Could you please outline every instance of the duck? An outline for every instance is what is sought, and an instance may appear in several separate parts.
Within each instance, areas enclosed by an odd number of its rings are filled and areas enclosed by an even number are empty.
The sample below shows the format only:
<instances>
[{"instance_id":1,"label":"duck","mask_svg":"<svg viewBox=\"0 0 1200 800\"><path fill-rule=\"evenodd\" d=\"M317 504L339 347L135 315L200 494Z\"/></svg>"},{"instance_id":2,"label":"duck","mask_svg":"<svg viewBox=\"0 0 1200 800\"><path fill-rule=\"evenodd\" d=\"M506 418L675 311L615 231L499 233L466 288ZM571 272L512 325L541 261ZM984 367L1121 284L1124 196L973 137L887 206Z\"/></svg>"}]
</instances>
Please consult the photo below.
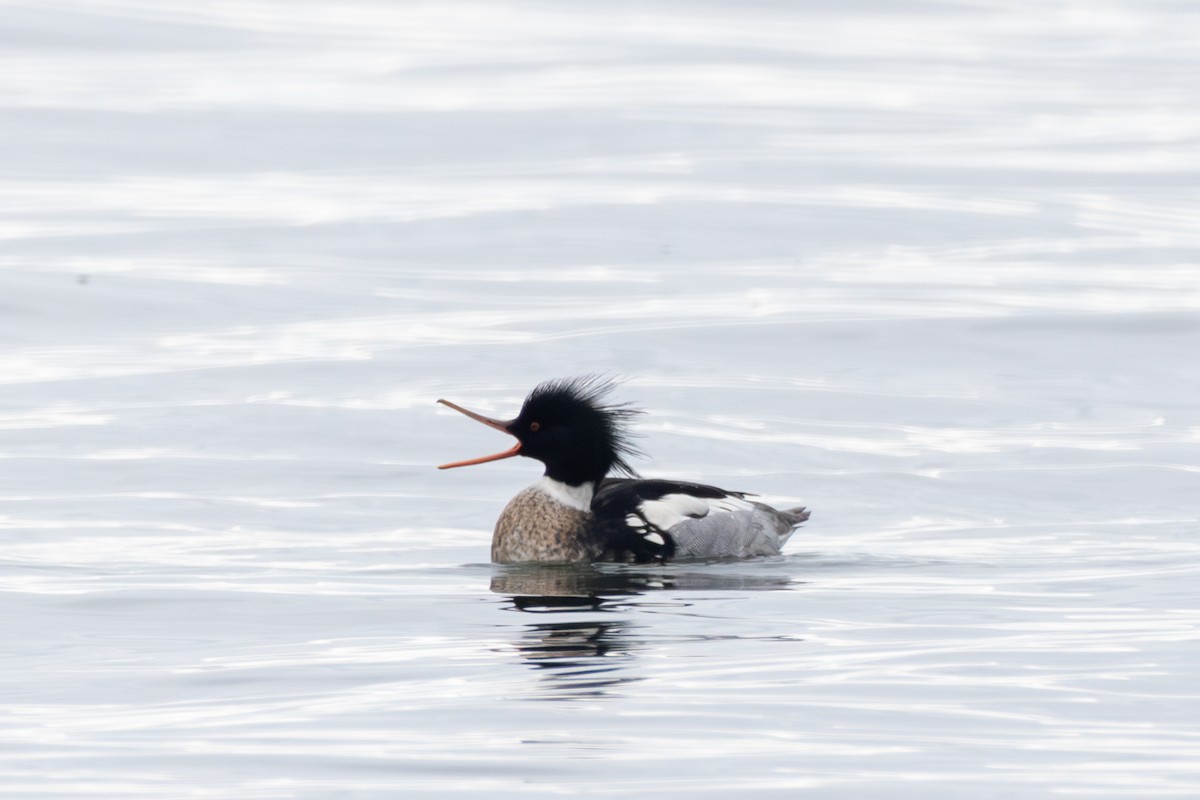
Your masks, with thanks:
<instances>
[{"instance_id":1,"label":"duck","mask_svg":"<svg viewBox=\"0 0 1200 800\"><path fill-rule=\"evenodd\" d=\"M501 564L531 563L652 562L741 559L780 555L783 546L810 514L804 506L782 510L752 499L750 494L687 481L639 477L629 460L642 453L631 443L630 421L642 412L633 406L608 401L616 382L600 375L542 382L527 395L517 415L509 420L493 419L443 399L437 402L516 439L515 444L503 452L439 465L442 470L481 464L519 456L534 459L544 466L543 478L511 498L496 522L491 545L491 561Z\"/></svg>"}]
</instances>

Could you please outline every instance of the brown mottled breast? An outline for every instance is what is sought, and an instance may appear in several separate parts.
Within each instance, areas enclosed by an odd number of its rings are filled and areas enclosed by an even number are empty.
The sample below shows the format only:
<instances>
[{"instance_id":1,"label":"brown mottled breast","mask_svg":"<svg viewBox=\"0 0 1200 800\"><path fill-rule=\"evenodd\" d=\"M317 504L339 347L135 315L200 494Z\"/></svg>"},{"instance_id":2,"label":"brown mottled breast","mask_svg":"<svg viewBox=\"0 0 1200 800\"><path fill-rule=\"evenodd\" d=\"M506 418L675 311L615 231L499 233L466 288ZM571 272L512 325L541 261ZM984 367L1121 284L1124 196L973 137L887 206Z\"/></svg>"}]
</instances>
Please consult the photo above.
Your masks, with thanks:
<instances>
[{"instance_id":1,"label":"brown mottled breast","mask_svg":"<svg viewBox=\"0 0 1200 800\"><path fill-rule=\"evenodd\" d=\"M492 542L491 557L497 563L537 562L579 562L596 560L600 554L599 549L589 542L588 531L589 513L563 504L534 485L516 495L507 505L497 522Z\"/></svg>"}]
</instances>

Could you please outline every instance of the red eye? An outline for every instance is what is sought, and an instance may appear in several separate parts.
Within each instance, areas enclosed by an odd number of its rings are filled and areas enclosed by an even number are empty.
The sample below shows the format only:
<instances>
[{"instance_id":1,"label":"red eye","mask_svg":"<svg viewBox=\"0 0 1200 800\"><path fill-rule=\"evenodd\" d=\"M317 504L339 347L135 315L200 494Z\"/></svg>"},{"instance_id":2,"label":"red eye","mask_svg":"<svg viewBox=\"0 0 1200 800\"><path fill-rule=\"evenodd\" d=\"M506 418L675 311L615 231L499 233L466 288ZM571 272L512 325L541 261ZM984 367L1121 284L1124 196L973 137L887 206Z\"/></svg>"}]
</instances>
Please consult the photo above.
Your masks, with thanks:
<instances>
[{"instance_id":1,"label":"red eye","mask_svg":"<svg viewBox=\"0 0 1200 800\"><path fill-rule=\"evenodd\" d=\"M529 428L531 432L537 432L541 427L539 422L534 421L530 423Z\"/></svg>"}]
</instances>

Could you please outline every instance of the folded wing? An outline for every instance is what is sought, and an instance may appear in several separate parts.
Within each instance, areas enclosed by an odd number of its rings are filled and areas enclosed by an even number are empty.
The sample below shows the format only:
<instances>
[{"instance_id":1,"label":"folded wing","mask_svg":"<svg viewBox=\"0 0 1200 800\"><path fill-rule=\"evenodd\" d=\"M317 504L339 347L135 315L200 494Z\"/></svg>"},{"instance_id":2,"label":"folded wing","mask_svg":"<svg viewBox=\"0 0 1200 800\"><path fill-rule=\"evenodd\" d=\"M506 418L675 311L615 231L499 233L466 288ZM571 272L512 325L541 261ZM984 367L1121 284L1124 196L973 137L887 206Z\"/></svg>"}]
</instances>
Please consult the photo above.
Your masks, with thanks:
<instances>
[{"instance_id":1,"label":"folded wing","mask_svg":"<svg viewBox=\"0 0 1200 800\"><path fill-rule=\"evenodd\" d=\"M610 479L602 484L593 501L592 512L610 530L618 530L638 560L646 560L635 551L640 548L651 558L695 559L708 558L741 558L779 554L783 545L809 514L803 507L782 511L747 498L745 494L706 485L679 481Z\"/></svg>"}]
</instances>

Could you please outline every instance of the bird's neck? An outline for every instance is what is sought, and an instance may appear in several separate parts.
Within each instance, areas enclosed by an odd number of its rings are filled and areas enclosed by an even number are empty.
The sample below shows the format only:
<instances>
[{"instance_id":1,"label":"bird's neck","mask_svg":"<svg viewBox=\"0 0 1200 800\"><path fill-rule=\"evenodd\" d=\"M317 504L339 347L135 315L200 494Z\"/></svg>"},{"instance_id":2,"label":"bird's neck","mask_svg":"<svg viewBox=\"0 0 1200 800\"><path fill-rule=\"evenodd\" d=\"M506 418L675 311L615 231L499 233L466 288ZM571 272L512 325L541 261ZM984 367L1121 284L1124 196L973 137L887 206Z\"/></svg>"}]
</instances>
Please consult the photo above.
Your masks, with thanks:
<instances>
[{"instance_id":1,"label":"bird's neck","mask_svg":"<svg viewBox=\"0 0 1200 800\"><path fill-rule=\"evenodd\" d=\"M595 482L587 481L574 485L545 476L534 486L542 492L557 502L565 506L586 512L590 511L591 503L595 490Z\"/></svg>"}]
</instances>

